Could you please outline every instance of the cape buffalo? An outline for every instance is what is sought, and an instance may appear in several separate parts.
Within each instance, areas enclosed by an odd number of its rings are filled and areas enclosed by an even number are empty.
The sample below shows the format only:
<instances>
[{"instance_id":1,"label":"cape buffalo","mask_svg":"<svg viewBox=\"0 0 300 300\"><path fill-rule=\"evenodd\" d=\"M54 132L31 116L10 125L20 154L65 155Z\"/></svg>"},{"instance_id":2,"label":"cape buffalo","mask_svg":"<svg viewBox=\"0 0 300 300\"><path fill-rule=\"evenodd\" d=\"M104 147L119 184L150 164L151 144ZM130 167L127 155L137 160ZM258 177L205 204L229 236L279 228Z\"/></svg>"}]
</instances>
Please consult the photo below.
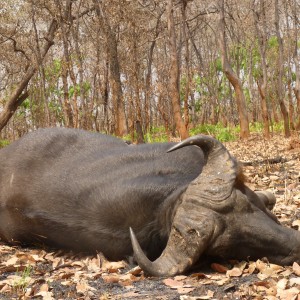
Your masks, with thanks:
<instances>
[{"instance_id":1,"label":"cape buffalo","mask_svg":"<svg viewBox=\"0 0 300 300\"><path fill-rule=\"evenodd\" d=\"M169 276L186 271L204 255L234 258L238 259L266 257L272 262L283 265L300 261L300 233L295 230L281 226L268 207L272 207L276 200L270 192L255 192L248 188L241 178L238 164L223 145L212 137L199 135L187 139L180 143L164 143L128 145L120 139L110 136L74 129L54 128L52 129L40 129L25 136L0 151L0 236L2 240L15 244L37 244L89 253L100 251L110 260L122 259L134 254L136 261L148 273L155 276Z\"/></svg>"}]
</instances>

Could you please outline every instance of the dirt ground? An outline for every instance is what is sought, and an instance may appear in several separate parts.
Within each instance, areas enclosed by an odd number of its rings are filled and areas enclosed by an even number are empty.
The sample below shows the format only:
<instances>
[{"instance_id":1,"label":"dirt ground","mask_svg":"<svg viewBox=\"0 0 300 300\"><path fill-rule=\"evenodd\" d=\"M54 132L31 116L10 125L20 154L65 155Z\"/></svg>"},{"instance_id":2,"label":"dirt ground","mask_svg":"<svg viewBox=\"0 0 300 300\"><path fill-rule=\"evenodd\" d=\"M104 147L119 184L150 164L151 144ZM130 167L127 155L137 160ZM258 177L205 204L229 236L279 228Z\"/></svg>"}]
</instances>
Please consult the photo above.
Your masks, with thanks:
<instances>
[{"instance_id":1,"label":"dirt ground","mask_svg":"<svg viewBox=\"0 0 300 300\"><path fill-rule=\"evenodd\" d=\"M175 300L218 299L296 299L300 300L300 267L296 262L291 266L283 267L268 263L266 258L256 261L220 261L216 259L202 259L202 263L193 269L190 273L169 278L160 278L146 277L140 268L126 262L109 262L100 253L96 256L80 257L68 253L34 248L28 249L8 246L0 243L0 299L42 299L46 300L55 299L144 299ZM299 230L300 224L300 140L296 135L288 139L278 135L272 137L271 141L266 141L259 135L252 135L249 140L226 143L227 147L236 158L245 164L244 169L248 185L254 190L267 189L276 194L277 202L274 211L281 223Z\"/></svg>"}]
</instances>

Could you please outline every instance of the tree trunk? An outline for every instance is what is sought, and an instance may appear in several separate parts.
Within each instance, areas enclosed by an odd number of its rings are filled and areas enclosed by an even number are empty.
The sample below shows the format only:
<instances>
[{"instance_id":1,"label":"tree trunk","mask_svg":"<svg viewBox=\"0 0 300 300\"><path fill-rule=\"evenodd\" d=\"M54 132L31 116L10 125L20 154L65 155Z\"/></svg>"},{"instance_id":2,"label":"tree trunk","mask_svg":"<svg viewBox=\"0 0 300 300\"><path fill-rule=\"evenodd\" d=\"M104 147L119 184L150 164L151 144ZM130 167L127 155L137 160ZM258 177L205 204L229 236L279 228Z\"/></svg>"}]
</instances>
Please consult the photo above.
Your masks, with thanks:
<instances>
[{"instance_id":1,"label":"tree trunk","mask_svg":"<svg viewBox=\"0 0 300 300\"><path fill-rule=\"evenodd\" d=\"M180 100L179 81L179 65L177 52L175 28L173 12L173 0L168 0L167 5L168 30L169 37L170 59L170 77L169 81L170 91L170 95L172 103L174 118L176 129L179 133L181 139L184 139L188 137L188 132L186 128L182 119L181 112Z\"/></svg>"},{"instance_id":2,"label":"tree trunk","mask_svg":"<svg viewBox=\"0 0 300 300\"><path fill-rule=\"evenodd\" d=\"M133 43L133 51L134 55L133 59L134 67L134 87L135 93L134 91L135 107L136 111L135 124L139 124L142 130L142 128L143 122L141 104L140 93L139 80L140 70L138 59L138 46L136 40L137 42L137 35L135 26L134 25L133 32L134 30L133 35L134 36Z\"/></svg>"},{"instance_id":3,"label":"tree trunk","mask_svg":"<svg viewBox=\"0 0 300 300\"><path fill-rule=\"evenodd\" d=\"M279 15L278 0L275 0L275 24L276 34L278 42L279 47L278 50L278 55L277 66L278 70L277 89L277 96L284 122L284 129L285 137L290 137L289 119L288 112L285 105L284 100L283 85L282 80L284 72L283 67L284 67L283 60L283 43L282 38L280 34L279 23Z\"/></svg>"},{"instance_id":4,"label":"tree trunk","mask_svg":"<svg viewBox=\"0 0 300 300\"><path fill-rule=\"evenodd\" d=\"M63 46L63 51L62 70L61 77L62 75L63 89L64 99L63 104L63 108L65 123L66 127L74 127L73 113L69 98L69 86L68 79L70 64L71 64L70 60L69 45L68 40L67 29L65 25L67 20L69 21L71 6L72 4L70 0L66 1L65 8L64 10L61 6L61 2L58 0L55 1L60 13L59 18L59 25L61 29Z\"/></svg>"},{"instance_id":5,"label":"tree trunk","mask_svg":"<svg viewBox=\"0 0 300 300\"><path fill-rule=\"evenodd\" d=\"M44 116L45 116L42 121L43 125L43 127L49 127L51 124L51 118L49 109L48 104L48 99L46 89L46 82L45 69L43 64L43 60L41 54L40 44L37 26L36 23L35 13L35 9L33 5L33 3L31 3L32 22L34 31L34 35L36 46L36 54L39 71L41 79L40 86L41 84L41 94L40 99L43 104L44 108Z\"/></svg>"},{"instance_id":6,"label":"tree trunk","mask_svg":"<svg viewBox=\"0 0 300 300\"><path fill-rule=\"evenodd\" d=\"M23 78L19 83L6 103L3 110L0 115L0 132L10 119L18 107L28 96L28 91L23 92L27 87L29 82L36 72L38 67L32 66L28 68L28 69ZM46 42L42 51L41 52L41 59L44 59L48 51L53 44L54 36L58 26L57 22L54 18L51 23L48 30L47 35L45 38Z\"/></svg>"},{"instance_id":7,"label":"tree trunk","mask_svg":"<svg viewBox=\"0 0 300 300\"><path fill-rule=\"evenodd\" d=\"M227 50L225 31L225 17L224 0L219 0L220 17L219 22L219 36L218 41L221 52L222 64L223 71L229 81L232 85L235 91L235 96L238 109L240 126L240 135L242 139L248 138L250 135L248 116L246 107L246 103L242 88L242 84L240 80L231 67L228 57Z\"/></svg>"},{"instance_id":8,"label":"tree trunk","mask_svg":"<svg viewBox=\"0 0 300 300\"><path fill-rule=\"evenodd\" d=\"M288 79L288 95L289 111L289 117L290 125L290 129L295 130L294 119L294 108L292 96L292 91L291 80L292 79ZM290 74L289 78L292 76ZM290 73L290 69L289 72Z\"/></svg>"},{"instance_id":9,"label":"tree trunk","mask_svg":"<svg viewBox=\"0 0 300 300\"><path fill-rule=\"evenodd\" d=\"M112 94L112 99L114 111L116 122L115 134L118 136L123 136L127 133L126 122L125 110L120 74L120 69L118 55L117 43L116 36L111 27L108 19L103 10L101 6L101 1L97 0L93 0L96 8L96 12L99 18L100 23L105 33L106 37L110 70L110 78Z\"/></svg>"},{"instance_id":10,"label":"tree trunk","mask_svg":"<svg viewBox=\"0 0 300 300\"><path fill-rule=\"evenodd\" d=\"M266 99L267 91L267 84L268 80L267 75L266 52L266 44L267 40L266 31L266 25L265 4L265 0L260 0L260 12L258 13L255 9L256 7L255 0L253 2L253 10L255 27L258 39L259 49L261 60L262 75L262 79L257 82L258 87L261 98L261 103L262 115L264 126L264 136L269 139L270 137L269 121L267 103ZM259 17L262 17L263 26L262 24L262 30L260 30L259 23Z\"/></svg>"},{"instance_id":11,"label":"tree trunk","mask_svg":"<svg viewBox=\"0 0 300 300\"><path fill-rule=\"evenodd\" d=\"M148 57L147 66L147 70L145 82L145 93L144 120L144 125L145 131L146 133L150 131L150 128L152 112L150 97L150 93L151 81L152 70L153 56L154 50L159 33L160 32L159 27L161 21L161 17L163 13L163 11L161 11L156 21L155 34L150 46Z\"/></svg>"},{"instance_id":12,"label":"tree trunk","mask_svg":"<svg viewBox=\"0 0 300 300\"><path fill-rule=\"evenodd\" d=\"M93 108L88 106L87 100L87 96L85 92L84 83L83 85L84 79L84 68L82 59L83 55L80 49L79 38L80 34L79 21L79 16L81 1L80 2L78 8L76 19L76 23L71 27L72 31L72 35L74 42L76 57L76 66L78 71L79 77L79 90L80 102L82 109L82 113L81 128L89 130L93 129L91 124L92 116L91 112ZM79 126L79 114L77 102L77 94L75 98L75 94L77 93L77 85L75 73L73 68L70 64L70 74L72 77L74 88L74 115L75 119L74 126L75 128Z\"/></svg>"},{"instance_id":13,"label":"tree trunk","mask_svg":"<svg viewBox=\"0 0 300 300\"><path fill-rule=\"evenodd\" d=\"M170 138L171 134L168 117L166 112L167 110L164 104L165 104L165 100L163 98L162 91L160 91L158 97L157 111L159 112L162 118L164 123L165 131L168 137L168 141Z\"/></svg>"},{"instance_id":14,"label":"tree trunk","mask_svg":"<svg viewBox=\"0 0 300 300\"><path fill-rule=\"evenodd\" d=\"M293 62L294 60L295 70L296 80L294 89L293 89L295 97L296 97L297 109L297 113L298 121L296 125L296 130L300 130L300 60L298 54L298 30L295 30L294 43ZM298 28L299 17L297 13L297 2L298 1L294 0L293 12L293 16L294 28Z\"/></svg>"},{"instance_id":15,"label":"tree trunk","mask_svg":"<svg viewBox=\"0 0 300 300\"><path fill-rule=\"evenodd\" d=\"M187 36L186 19L186 12L187 2L188 1L184 0L182 2L182 29L183 41L185 45L185 60L186 80L186 84L184 94L184 124L187 129L189 128L189 106L188 102L190 91L190 70L189 66L190 62L189 45L189 41Z\"/></svg>"}]
</instances>

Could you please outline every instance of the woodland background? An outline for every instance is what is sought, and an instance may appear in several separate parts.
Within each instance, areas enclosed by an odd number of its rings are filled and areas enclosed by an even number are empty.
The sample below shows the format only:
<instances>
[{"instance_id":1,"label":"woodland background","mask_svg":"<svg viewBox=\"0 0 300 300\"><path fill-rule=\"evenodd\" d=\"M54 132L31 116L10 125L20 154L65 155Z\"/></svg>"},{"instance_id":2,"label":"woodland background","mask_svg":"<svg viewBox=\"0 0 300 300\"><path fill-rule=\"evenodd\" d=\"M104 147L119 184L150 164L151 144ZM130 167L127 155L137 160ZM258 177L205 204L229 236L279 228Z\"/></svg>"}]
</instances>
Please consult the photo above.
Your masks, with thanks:
<instances>
[{"instance_id":1,"label":"woodland background","mask_svg":"<svg viewBox=\"0 0 300 300\"><path fill-rule=\"evenodd\" d=\"M300 231L300 164L299 155L300 143L297 131L300 127L300 49L299 28L300 0L176 0L109 0L0 0L0 147L39 127L61 126L79 128L113 134L139 143L181 138L201 132L214 135L223 141L232 154L243 163L248 185L254 190L271 190L278 200L273 212L283 225ZM0 243L0 299L41 299L45 300L64 299L157 299L161 300L234 299L256 299L281 300L300 299L300 267L297 263L283 267L268 263L266 258L255 261L224 261L214 260L201 267L199 272L165 279L145 277L142 271L124 262L108 262L101 254L91 257L80 257L60 251L13 247ZM245 141L229 141L239 136Z\"/></svg>"},{"instance_id":2,"label":"woodland background","mask_svg":"<svg viewBox=\"0 0 300 300\"><path fill-rule=\"evenodd\" d=\"M272 130L281 128L287 138L292 130L300 128L300 51L299 28L300 0L218 0L214 1L198 0L112 0L108 1L92 0L0 0L0 126L2 142L15 139L27 132L39 127L60 126L80 128L128 137L133 140L150 141L151 134L162 133L167 140L176 135L182 138L204 130L209 131L210 125L233 129L242 138L248 138L251 129L262 131L267 138Z\"/></svg>"}]
</instances>

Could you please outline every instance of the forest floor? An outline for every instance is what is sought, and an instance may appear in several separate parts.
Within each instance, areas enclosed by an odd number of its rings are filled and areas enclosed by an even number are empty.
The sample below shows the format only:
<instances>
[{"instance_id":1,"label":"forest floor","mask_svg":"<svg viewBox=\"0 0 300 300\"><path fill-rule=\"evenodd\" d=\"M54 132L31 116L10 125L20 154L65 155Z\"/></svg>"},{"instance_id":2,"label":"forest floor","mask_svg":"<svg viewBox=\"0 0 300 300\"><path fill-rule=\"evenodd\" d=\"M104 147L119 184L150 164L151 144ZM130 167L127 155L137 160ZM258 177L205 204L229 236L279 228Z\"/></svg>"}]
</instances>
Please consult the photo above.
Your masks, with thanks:
<instances>
[{"instance_id":1,"label":"forest floor","mask_svg":"<svg viewBox=\"0 0 300 300\"><path fill-rule=\"evenodd\" d=\"M39 249L28 249L0 245L0 299L41 299L45 300L56 299L150 299L167 300L172 299L185 300L208 299L281 299L285 300L300 299L300 266L295 262L293 266L283 267L269 263L266 259L254 261L224 261L212 260L200 265L188 274L167 278L160 278L146 277L140 269L123 261L119 262L109 262L101 255L85 257L80 257L60 252L52 252ZM279 135L274 135L270 141L265 140L259 135L252 135L249 140L226 143L227 148L242 162L247 162L244 171L247 177L247 185L256 190L268 189L275 193L277 201L274 211L281 223L298 231L300 226L300 140L296 136L286 139Z\"/></svg>"}]
</instances>

